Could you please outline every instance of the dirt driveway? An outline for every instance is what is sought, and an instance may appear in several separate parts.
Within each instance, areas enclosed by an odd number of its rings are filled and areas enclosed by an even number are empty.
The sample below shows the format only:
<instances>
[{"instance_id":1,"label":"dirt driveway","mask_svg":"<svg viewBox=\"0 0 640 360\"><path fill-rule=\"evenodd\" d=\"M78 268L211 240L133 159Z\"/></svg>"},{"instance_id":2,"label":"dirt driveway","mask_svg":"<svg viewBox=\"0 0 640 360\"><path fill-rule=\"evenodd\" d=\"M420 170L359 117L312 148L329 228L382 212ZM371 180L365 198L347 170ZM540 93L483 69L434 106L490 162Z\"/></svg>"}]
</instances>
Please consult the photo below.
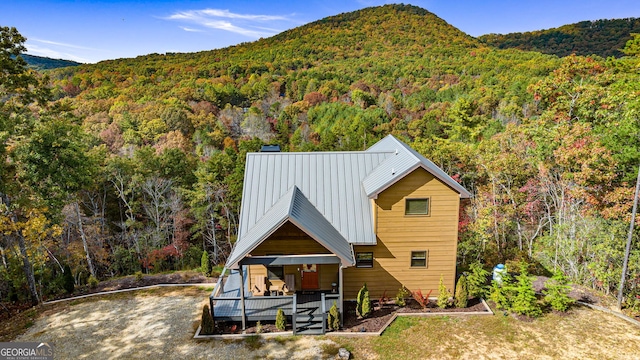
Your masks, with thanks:
<instances>
[{"instance_id":1,"label":"dirt driveway","mask_svg":"<svg viewBox=\"0 0 640 360\"><path fill-rule=\"evenodd\" d=\"M159 289L112 296L99 300L85 300L78 303L70 302L56 305L44 313L25 334L14 340L46 342L53 345L56 359L252 359L305 359L322 358L326 348L335 348L333 341L310 338L294 338L275 341L252 343L236 341L197 341L192 338L200 318L202 307L207 301L208 290L195 288L173 290Z\"/></svg>"}]
</instances>

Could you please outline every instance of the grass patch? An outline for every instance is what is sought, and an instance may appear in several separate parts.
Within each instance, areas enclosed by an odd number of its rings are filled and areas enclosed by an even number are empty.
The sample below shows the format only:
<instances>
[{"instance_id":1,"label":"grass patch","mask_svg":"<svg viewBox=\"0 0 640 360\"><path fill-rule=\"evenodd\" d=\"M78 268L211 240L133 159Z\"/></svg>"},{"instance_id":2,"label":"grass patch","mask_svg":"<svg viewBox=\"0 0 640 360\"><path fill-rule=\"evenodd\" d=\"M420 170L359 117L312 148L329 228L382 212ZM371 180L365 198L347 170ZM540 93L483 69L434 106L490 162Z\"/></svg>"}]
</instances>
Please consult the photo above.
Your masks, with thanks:
<instances>
[{"instance_id":1,"label":"grass patch","mask_svg":"<svg viewBox=\"0 0 640 360\"><path fill-rule=\"evenodd\" d=\"M333 343L322 343L320 346L321 349L323 354L328 357L332 358L339 354L338 353L340 348L341 347L337 344L332 342Z\"/></svg>"},{"instance_id":2,"label":"grass patch","mask_svg":"<svg viewBox=\"0 0 640 360\"><path fill-rule=\"evenodd\" d=\"M263 344L261 337L257 335L253 335L244 339L245 346L249 349L252 350L257 350L261 348Z\"/></svg>"}]
</instances>

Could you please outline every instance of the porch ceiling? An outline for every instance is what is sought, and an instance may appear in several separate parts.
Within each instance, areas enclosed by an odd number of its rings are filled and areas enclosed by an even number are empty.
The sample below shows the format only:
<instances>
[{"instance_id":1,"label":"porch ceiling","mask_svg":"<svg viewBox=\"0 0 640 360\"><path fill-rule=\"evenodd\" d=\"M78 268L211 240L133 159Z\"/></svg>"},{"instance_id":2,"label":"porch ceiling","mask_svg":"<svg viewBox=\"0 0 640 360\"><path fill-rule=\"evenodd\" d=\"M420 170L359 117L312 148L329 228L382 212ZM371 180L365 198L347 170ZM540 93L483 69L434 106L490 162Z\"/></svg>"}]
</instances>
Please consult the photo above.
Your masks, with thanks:
<instances>
[{"instance_id":1,"label":"porch ceiling","mask_svg":"<svg viewBox=\"0 0 640 360\"><path fill-rule=\"evenodd\" d=\"M270 256L254 256L246 257L240 261L240 265L251 265L255 264L270 265L291 265L314 264L340 264L341 262L340 258L334 255L318 254L319 255L312 254L310 255L292 255Z\"/></svg>"}]
</instances>

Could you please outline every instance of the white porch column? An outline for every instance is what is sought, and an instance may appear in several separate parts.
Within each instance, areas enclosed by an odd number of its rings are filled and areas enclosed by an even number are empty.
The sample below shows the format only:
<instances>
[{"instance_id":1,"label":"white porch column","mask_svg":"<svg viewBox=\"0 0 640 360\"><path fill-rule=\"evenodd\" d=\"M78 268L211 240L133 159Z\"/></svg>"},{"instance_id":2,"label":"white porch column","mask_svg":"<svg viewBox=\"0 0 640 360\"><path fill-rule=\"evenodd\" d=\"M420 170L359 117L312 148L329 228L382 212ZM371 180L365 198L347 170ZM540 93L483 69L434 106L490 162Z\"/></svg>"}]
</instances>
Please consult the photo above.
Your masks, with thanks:
<instances>
[{"instance_id":1,"label":"white porch column","mask_svg":"<svg viewBox=\"0 0 640 360\"><path fill-rule=\"evenodd\" d=\"M343 266L344 265L340 264L339 269L339 280L338 284L339 286L338 290L339 294L339 299L340 319L340 323L342 326L343 322L344 315L343 298L343 288L344 290L343 281Z\"/></svg>"}]
</instances>

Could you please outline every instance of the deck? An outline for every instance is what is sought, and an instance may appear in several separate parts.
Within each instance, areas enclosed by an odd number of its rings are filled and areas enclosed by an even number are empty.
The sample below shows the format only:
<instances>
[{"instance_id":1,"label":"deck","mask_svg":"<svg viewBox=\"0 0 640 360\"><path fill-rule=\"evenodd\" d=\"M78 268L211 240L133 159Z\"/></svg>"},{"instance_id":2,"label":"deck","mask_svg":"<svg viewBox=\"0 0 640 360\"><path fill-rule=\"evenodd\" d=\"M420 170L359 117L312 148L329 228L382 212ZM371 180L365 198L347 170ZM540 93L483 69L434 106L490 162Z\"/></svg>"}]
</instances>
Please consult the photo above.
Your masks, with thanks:
<instances>
[{"instance_id":1,"label":"deck","mask_svg":"<svg viewBox=\"0 0 640 360\"><path fill-rule=\"evenodd\" d=\"M246 319L248 322L265 321L273 321L275 320L278 309L282 308L289 321L291 321L294 299L296 299L297 315L318 315L322 313L321 292L297 293L296 296L254 296L251 292L245 291L245 309ZM242 321L242 315L240 297L240 277L238 272L232 272L227 278L223 286L222 292L212 299L213 303L213 316L215 321ZM327 295L325 302L325 309L328 310L338 298L337 294ZM245 277L245 284L247 280Z\"/></svg>"}]
</instances>

